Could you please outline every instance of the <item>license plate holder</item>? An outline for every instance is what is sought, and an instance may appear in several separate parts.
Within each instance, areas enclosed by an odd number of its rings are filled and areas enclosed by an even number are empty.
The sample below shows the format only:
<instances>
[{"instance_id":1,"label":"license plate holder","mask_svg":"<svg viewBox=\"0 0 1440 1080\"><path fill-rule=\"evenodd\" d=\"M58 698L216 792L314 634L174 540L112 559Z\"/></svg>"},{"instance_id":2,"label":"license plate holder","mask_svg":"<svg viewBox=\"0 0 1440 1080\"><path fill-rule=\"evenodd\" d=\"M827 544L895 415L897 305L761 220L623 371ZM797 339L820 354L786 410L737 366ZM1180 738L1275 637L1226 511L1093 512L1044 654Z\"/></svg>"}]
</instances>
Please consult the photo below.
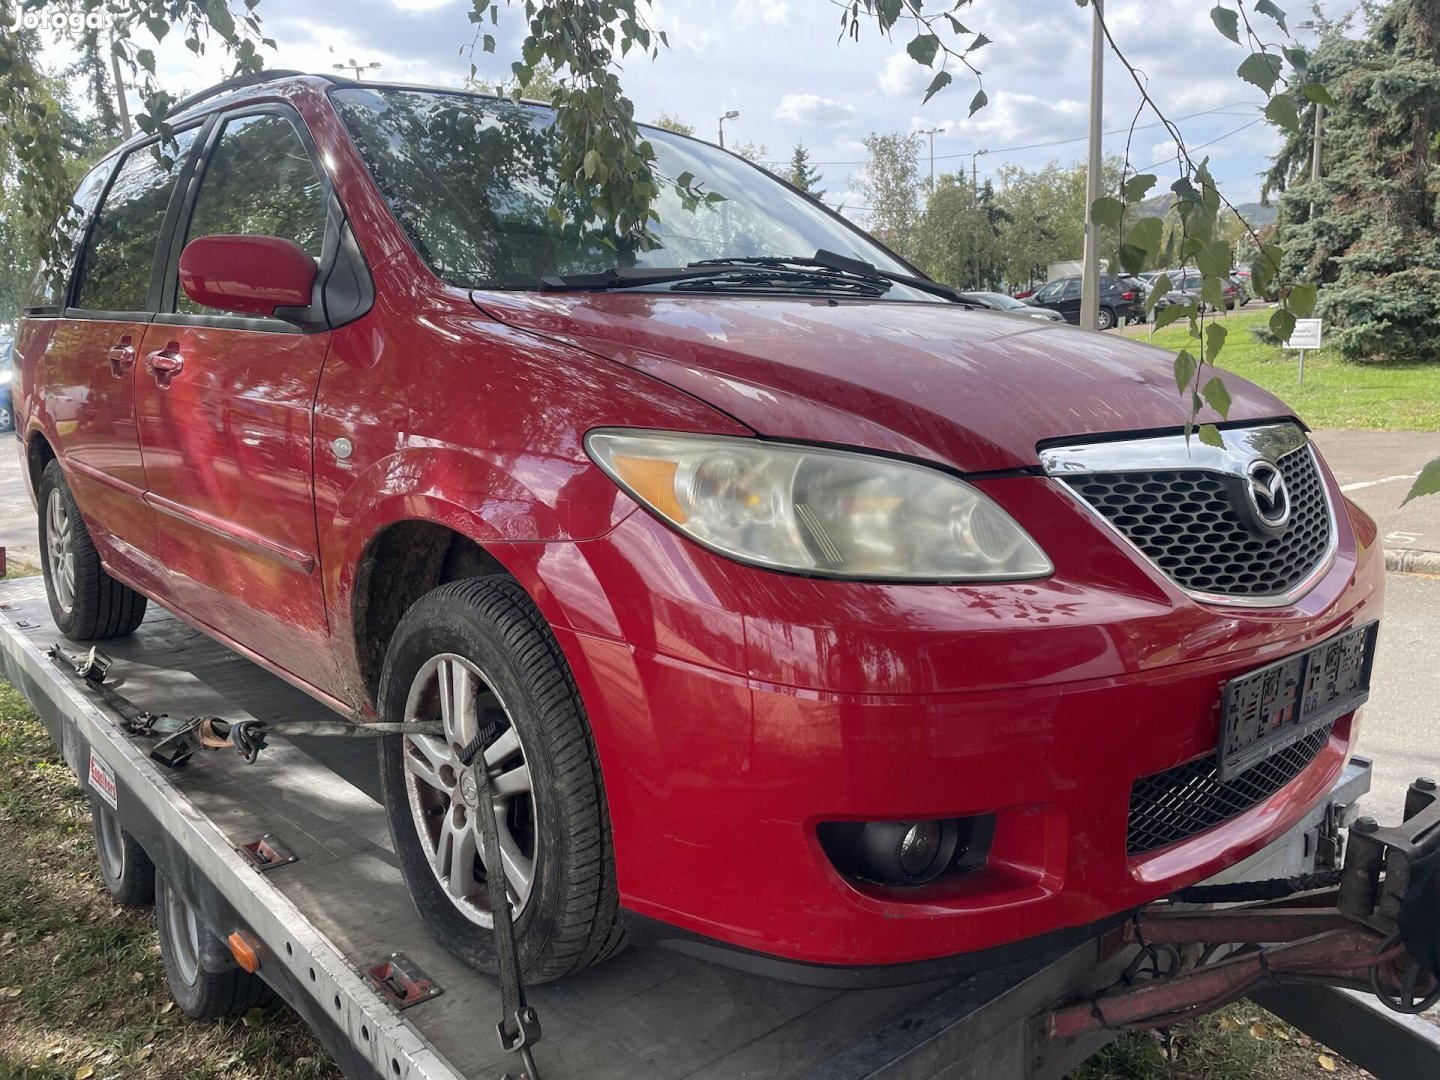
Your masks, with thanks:
<instances>
[{"instance_id":1,"label":"license plate holder","mask_svg":"<svg viewBox=\"0 0 1440 1080\"><path fill-rule=\"evenodd\" d=\"M1295 654L1228 680L1223 687L1221 732L1217 754L1218 779L1225 782L1355 709L1368 699L1379 622L1371 621Z\"/></svg>"}]
</instances>

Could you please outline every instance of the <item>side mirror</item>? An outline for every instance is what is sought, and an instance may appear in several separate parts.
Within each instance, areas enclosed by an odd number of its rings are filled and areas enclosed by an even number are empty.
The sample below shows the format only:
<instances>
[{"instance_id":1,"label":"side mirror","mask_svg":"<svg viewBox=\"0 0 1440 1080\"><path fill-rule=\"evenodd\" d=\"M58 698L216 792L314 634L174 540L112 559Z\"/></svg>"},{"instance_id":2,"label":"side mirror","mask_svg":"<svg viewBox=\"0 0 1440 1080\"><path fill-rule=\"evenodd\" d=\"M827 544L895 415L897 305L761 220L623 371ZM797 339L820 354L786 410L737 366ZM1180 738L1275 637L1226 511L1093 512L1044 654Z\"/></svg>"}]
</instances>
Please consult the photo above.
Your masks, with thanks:
<instances>
[{"instance_id":1,"label":"side mirror","mask_svg":"<svg viewBox=\"0 0 1440 1080\"><path fill-rule=\"evenodd\" d=\"M317 269L315 260L295 242L277 237L238 235L216 235L198 238L186 245L179 262L179 279L186 296L199 305L245 314L271 317L281 308L308 308L311 304Z\"/></svg>"}]
</instances>

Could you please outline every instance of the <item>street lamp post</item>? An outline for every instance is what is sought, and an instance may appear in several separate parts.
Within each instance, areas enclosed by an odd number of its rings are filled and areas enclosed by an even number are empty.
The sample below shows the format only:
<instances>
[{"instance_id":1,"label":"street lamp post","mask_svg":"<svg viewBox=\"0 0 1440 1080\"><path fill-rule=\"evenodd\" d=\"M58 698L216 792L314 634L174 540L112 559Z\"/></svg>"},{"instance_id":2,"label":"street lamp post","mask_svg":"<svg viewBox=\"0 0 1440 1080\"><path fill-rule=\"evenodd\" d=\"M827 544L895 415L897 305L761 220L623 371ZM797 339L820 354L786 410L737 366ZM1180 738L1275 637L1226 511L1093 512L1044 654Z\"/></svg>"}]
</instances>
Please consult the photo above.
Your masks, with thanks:
<instances>
[{"instance_id":1,"label":"street lamp post","mask_svg":"<svg viewBox=\"0 0 1440 1080\"><path fill-rule=\"evenodd\" d=\"M1102 0L1092 0L1093 14L1091 53L1091 69L1086 197L1080 327L1096 331L1099 321L1099 228L1092 220L1091 208L1100 196L1102 161L1103 76L1104 41Z\"/></svg>"},{"instance_id":2,"label":"street lamp post","mask_svg":"<svg viewBox=\"0 0 1440 1080\"><path fill-rule=\"evenodd\" d=\"M942 127L933 127L929 129L922 129L916 133L929 137L929 191L933 195L935 186L934 157L934 136L938 133L944 133L946 129Z\"/></svg>"},{"instance_id":3,"label":"street lamp post","mask_svg":"<svg viewBox=\"0 0 1440 1080\"><path fill-rule=\"evenodd\" d=\"M361 81L361 72L377 69L381 67L380 62L371 62L364 64L359 63L353 58L348 61L332 65L333 69L341 71L353 70L355 81Z\"/></svg>"},{"instance_id":4,"label":"street lamp post","mask_svg":"<svg viewBox=\"0 0 1440 1080\"><path fill-rule=\"evenodd\" d=\"M719 116L719 144L720 148L724 149L724 124L726 120L730 120L737 119L740 114L737 110L730 110Z\"/></svg>"}]
</instances>

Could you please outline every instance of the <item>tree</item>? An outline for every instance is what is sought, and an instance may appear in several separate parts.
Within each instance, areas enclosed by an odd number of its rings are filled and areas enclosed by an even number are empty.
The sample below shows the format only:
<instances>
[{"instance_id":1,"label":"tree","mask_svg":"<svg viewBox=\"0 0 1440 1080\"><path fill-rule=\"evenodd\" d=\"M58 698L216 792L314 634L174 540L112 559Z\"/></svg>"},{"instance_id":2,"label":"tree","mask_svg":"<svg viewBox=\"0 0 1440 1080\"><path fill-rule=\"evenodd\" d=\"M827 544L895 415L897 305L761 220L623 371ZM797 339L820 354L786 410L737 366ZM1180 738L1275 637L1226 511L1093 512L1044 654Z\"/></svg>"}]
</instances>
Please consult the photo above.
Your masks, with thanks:
<instances>
[{"instance_id":1,"label":"tree","mask_svg":"<svg viewBox=\"0 0 1440 1080\"><path fill-rule=\"evenodd\" d=\"M862 141L869 154L869 164L853 182L868 208L870 231L907 260L915 254L916 228L919 223L922 185L919 161L922 139L915 133L894 132L890 133L871 133Z\"/></svg>"},{"instance_id":2,"label":"tree","mask_svg":"<svg viewBox=\"0 0 1440 1080\"><path fill-rule=\"evenodd\" d=\"M1363 42L1328 33L1308 61L1310 70L1324 76L1328 90L1323 99L1309 102L1304 122L1287 139L1266 178L1266 194L1278 190L1286 267L1295 276L1324 286L1320 306L1332 326L1337 347L1350 359L1440 360L1440 311L1434 303L1440 292L1440 225L1437 203L1440 198L1440 7L1433 0L1396 0L1373 21ZM1324 108L1324 175L1318 183L1311 180L1314 113Z\"/></svg>"},{"instance_id":3,"label":"tree","mask_svg":"<svg viewBox=\"0 0 1440 1080\"><path fill-rule=\"evenodd\" d=\"M916 237L914 261L932 277L966 290L998 289L1004 277L1004 261L1001 244L1001 232L1009 216L998 204L994 187L988 180L977 190L964 175L941 174L926 204Z\"/></svg>"},{"instance_id":4,"label":"tree","mask_svg":"<svg viewBox=\"0 0 1440 1080\"><path fill-rule=\"evenodd\" d=\"M819 188L820 171L810 164L809 153L803 142L797 142L792 153L790 165L783 177L794 186L818 199L822 199L825 194L824 190Z\"/></svg>"},{"instance_id":5,"label":"tree","mask_svg":"<svg viewBox=\"0 0 1440 1080\"><path fill-rule=\"evenodd\" d=\"M762 165L769 157L768 147L763 144L749 142L733 143L727 148L733 153L753 163Z\"/></svg>"},{"instance_id":6,"label":"tree","mask_svg":"<svg viewBox=\"0 0 1440 1080\"><path fill-rule=\"evenodd\" d=\"M666 112L662 112L660 116L653 122L655 126L686 136L694 136L696 130L694 126Z\"/></svg>"}]
</instances>

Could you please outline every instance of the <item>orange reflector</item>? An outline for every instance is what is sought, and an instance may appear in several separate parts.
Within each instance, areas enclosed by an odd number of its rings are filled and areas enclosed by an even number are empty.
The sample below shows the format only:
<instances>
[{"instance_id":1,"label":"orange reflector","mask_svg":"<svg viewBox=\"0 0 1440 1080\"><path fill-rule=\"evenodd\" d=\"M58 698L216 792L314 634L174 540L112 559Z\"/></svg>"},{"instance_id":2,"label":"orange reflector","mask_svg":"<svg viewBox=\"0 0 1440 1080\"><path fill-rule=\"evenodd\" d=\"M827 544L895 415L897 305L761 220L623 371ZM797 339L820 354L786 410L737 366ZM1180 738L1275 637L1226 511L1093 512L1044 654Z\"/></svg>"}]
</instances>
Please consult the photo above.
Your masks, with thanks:
<instances>
[{"instance_id":1,"label":"orange reflector","mask_svg":"<svg viewBox=\"0 0 1440 1080\"><path fill-rule=\"evenodd\" d=\"M258 947L249 934L243 931L235 931L229 935L227 942L233 957L238 965L247 972L253 974L258 970L260 963Z\"/></svg>"},{"instance_id":2,"label":"orange reflector","mask_svg":"<svg viewBox=\"0 0 1440 1080\"><path fill-rule=\"evenodd\" d=\"M688 516L678 502L675 492L675 479L678 463L674 461L622 455L616 455L613 460L613 467L623 481L643 500L660 513L678 524L686 522Z\"/></svg>"}]
</instances>

